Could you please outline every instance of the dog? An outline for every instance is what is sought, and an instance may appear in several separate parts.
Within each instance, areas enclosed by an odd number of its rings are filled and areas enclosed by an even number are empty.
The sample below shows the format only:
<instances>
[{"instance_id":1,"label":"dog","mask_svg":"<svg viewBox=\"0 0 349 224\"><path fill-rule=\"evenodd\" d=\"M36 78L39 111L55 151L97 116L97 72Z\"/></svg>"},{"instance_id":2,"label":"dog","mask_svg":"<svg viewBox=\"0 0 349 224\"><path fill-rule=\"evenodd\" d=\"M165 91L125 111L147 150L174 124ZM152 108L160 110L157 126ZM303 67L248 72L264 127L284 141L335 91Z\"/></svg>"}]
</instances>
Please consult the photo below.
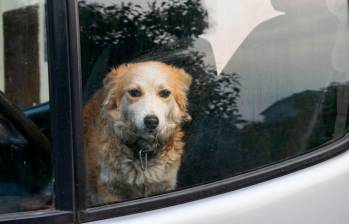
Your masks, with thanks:
<instances>
[{"instance_id":1,"label":"dog","mask_svg":"<svg viewBox=\"0 0 349 224\"><path fill-rule=\"evenodd\" d=\"M111 70L104 80L103 85L84 106L84 141L86 153L87 181L89 196L88 202L93 205L126 200L157 194L174 190L176 185L177 173L180 166L184 147L182 127L184 123L189 122L191 118L187 111L187 96L192 80L191 76L182 69L157 61L146 61L135 63L123 64Z\"/></svg>"}]
</instances>

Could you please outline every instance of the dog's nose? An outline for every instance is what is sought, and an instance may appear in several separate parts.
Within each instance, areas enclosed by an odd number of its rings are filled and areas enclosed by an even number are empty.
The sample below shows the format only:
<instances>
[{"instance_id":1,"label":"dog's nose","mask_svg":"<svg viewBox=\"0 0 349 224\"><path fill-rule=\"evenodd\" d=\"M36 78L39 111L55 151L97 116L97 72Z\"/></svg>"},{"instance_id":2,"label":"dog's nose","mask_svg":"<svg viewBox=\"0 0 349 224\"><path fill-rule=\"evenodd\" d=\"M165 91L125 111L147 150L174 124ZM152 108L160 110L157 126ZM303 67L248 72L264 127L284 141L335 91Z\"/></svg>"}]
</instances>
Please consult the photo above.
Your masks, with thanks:
<instances>
[{"instance_id":1,"label":"dog's nose","mask_svg":"<svg viewBox=\"0 0 349 224\"><path fill-rule=\"evenodd\" d=\"M147 115L144 119L144 123L145 127L152 130L156 128L158 126L159 122L159 120L157 116L153 115Z\"/></svg>"}]
</instances>

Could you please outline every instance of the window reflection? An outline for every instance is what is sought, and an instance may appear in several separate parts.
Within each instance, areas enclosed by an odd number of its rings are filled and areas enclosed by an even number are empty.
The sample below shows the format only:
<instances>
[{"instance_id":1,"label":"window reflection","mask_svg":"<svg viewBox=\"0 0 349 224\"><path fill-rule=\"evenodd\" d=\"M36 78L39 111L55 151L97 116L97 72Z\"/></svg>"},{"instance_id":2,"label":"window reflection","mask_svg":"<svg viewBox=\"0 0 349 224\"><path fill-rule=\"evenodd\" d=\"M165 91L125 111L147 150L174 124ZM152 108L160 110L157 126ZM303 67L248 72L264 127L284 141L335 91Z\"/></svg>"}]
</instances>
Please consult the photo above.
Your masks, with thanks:
<instances>
[{"instance_id":1,"label":"window reflection","mask_svg":"<svg viewBox=\"0 0 349 224\"><path fill-rule=\"evenodd\" d=\"M298 0L294 1L278 0L223 1L217 2L207 0L147 1L97 1L89 0L79 2L80 10L84 98L86 102L102 85L102 81L110 68L124 63L151 60L157 60L183 68L192 75L193 79L189 95L189 111L193 119L191 123L185 126L185 135L186 148L178 178L177 188L183 188L224 178L283 160L314 150L319 146L343 135L347 129L348 92L349 70L346 60L349 52L348 25L348 3L344 0Z\"/></svg>"},{"instance_id":2,"label":"window reflection","mask_svg":"<svg viewBox=\"0 0 349 224\"><path fill-rule=\"evenodd\" d=\"M50 130L49 106L32 108L33 105L45 102L49 100L48 85L48 70L45 55L46 43L45 28L45 0L0 0L0 7L0 102L1 106L0 117L0 214L7 213L29 211L52 208L52 187L49 145L47 138ZM26 117L19 108L28 108Z\"/></svg>"},{"instance_id":3,"label":"window reflection","mask_svg":"<svg viewBox=\"0 0 349 224\"><path fill-rule=\"evenodd\" d=\"M48 85L48 74L46 53L45 26L45 2L40 0L28 1L22 1L2 0L0 6L1 17L0 18L0 26L2 30L0 37L0 43L4 46L0 48L0 89L13 101L19 106L23 108L46 102L49 100Z\"/></svg>"}]
</instances>

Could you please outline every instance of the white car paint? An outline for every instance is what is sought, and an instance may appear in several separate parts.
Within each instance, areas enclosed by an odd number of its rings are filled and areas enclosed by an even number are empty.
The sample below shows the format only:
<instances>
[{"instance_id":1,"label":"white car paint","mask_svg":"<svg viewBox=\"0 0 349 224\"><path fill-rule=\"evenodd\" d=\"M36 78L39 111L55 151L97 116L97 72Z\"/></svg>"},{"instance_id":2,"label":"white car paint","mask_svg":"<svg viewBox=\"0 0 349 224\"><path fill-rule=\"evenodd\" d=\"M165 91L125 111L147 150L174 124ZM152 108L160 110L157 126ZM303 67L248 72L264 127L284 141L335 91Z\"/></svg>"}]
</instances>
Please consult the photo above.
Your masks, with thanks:
<instances>
[{"instance_id":1,"label":"white car paint","mask_svg":"<svg viewBox=\"0 0 349 224\"><path fill-rule=\"evenodd\" d=\"M226 224L230 223L239 224L349 224L349 150L333 158L318 164L290 174L242 189L196 201L153 211L93 222L90 224L184 224Z\"/></svg>"}]
</instances>

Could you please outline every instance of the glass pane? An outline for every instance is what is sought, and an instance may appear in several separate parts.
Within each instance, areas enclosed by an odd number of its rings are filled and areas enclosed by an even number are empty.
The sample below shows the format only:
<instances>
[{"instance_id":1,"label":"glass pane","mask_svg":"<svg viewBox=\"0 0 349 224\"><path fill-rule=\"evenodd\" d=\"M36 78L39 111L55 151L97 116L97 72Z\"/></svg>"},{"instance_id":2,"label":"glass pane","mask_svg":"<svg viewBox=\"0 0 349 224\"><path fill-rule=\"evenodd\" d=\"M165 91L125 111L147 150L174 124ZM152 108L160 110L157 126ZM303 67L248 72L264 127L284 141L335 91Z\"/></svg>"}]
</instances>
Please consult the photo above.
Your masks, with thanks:
<instances>
[{"instance_id":1,"label":"glass pane","mask_svg":"<svg viewBox=\"0 0 349 224\"><path fill-rule=\"evenodd\" d=\"M347 60L349 56L348 5L347 0L262 0L234 1L186 0L164 1L87 0L79 2L81 31L85 138L87 157L89 194L88 199L91 205L138 198L219 180L282 161L314 150L346 134L348 122L349 70Z\"/></svg>"},{"instance_id":2,"label":"glass pane","mask_svg":"<svg viewBox=\"0 0 349 224\"><path fill-rule=\"evenodd\" d=\"M0 0L0 7L0 45L0 121L0 213L6 213L28 211L52 208L52 185L51 162L49 146L49 104L34 105L47 102L49 98L48 87L48 72L46 56L45 11L45 0ZM26 108L23 112L20 108Z\"/></svg>"}]
</instances>

